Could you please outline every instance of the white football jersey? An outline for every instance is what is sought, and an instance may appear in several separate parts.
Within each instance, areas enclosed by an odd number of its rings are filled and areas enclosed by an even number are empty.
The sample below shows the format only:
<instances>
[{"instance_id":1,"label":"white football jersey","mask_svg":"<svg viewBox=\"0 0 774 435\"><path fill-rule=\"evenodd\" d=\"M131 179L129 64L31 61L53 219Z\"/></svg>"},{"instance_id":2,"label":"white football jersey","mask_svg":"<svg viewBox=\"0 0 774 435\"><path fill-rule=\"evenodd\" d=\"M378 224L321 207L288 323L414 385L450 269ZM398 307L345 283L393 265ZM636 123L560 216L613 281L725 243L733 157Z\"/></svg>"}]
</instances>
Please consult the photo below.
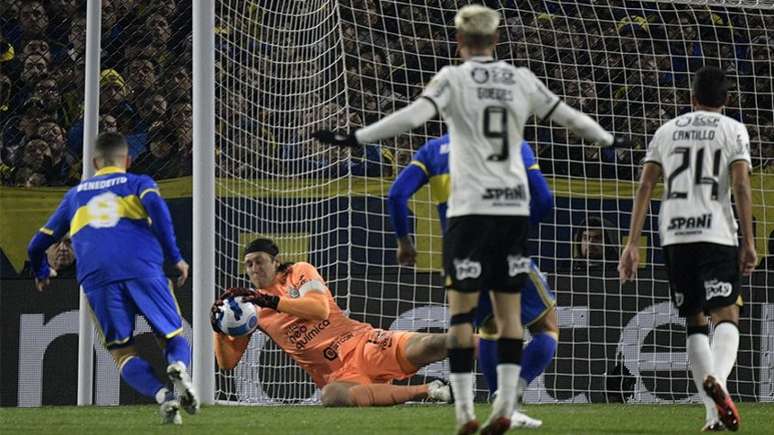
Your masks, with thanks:
<instances>
[{"instance_id":1,"label":"white football jersey","mask_svg":"<svg viewBox=\"0 0 774 435\"><path fill-rule=\"evenodd\" d=\"M730 165L737 161L745 161L751 170L749 135L745 126L736 120L716 112L696 111L679 116L658 128L649 145L645 161L659 164L663 168L664 190L659 217L659 227L662 246L687 243L706 242L734 246L738 246L736 221L732 210L730 182Z\"/></svg>"},{"instance_id":2,"label":"white football jersey","mask_svg":"<svg viewBox=\"0 0 774 435\"><path fill-rule=\"evenodd\" d=\"M533 113L541 119L549 116L560 101L530 70L487 58L474 58L458 66L447 66L441 69L427 86L422 96L432 101L448 126L450 137L450 152L449 165L451 185L447 216L451 217L475 214L528 216L530 197L527 174L520 151L525 123Z\"/></svg>"}]
</instances>

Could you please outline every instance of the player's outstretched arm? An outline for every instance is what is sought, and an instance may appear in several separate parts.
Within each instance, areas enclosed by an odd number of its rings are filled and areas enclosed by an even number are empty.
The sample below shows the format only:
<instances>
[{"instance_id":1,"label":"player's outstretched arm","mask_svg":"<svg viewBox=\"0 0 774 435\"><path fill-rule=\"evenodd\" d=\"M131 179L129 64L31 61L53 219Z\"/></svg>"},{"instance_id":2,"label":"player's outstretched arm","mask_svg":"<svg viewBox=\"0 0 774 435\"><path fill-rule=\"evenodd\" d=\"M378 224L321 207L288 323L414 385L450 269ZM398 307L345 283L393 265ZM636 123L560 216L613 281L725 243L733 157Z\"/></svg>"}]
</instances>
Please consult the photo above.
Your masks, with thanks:
<instances>
[{"instance_id":1,"label":"player's outstretched arm","mask_svg":"<svg viewBox=\"0 0 774 435\"><path fill-rule=\"evenodd\" d=\"M553 208L553 196L547 181L542 173L532 150L527 141L522 141L522 159L527 170L530 193L530 215L529 220L532 225L538 224Z\"/></svg>"},{"instance_id":2,"label":"player's outstretched arm","mask_svg":"<svg viewBox=\"0 0 774 435\"><path fill-rule=\"evenodd\" d=\"M151 228L160 243L168 261L175 265L179 272L176 284L179 288L184 284L188 277L189 265L183 258L176 243L176 238L170 212L155 183L152 186L145 189L140 193L140 199L142 204L151 220Z\"/></svg>"},{"instance_id":3,"label":"player's outstretched arm","mask_svg":"<svg viewBox=\"0 0 774 435\"><path fill-rule=\"evenodd\" d=\"M556 107L550 116L551 120L567 128L579 137L601 146L629 147L629 139L621 136L615 137L603 128L589 116L577 110L562 102L558 102Z\"/></svg>"},{"instance_id":4,"label":"player's outstretched arm","mask_svg":"<svg viewBox=\"0 0 774 435\"><path fill-rule=\"evenodd\" d=\"M419 166L415 164L409 164L400 173L391 186L387 199L387 205L391 222L398 241L398 250L397 255L399 264L409 266L414 264L416 260L416 251L409 235L409 215L408 202L410 197L424 185L428 182L429 178L423 169Z\"/></svg>"},{"instance_id":5,"label":"player's outstretched arm","mask_svg":"<svg viewBox=\"0 0 774 435\"><path fill-rule=\"evenodd\" d=\"M637 271L639 260L639 243L642 229L650 201L651 194L656 183L661 175L661 166L655 163L646 162L643 168L639 186L633 207L627 244L621 257L618 268L620 278L623 283L633 279Z\"/></svg>"},{"instance_id":6,"label":"player's outstretched arm","mask_svg":"<svg viewBox=\"0 0 774 435\"><path fill-rule=\"evenodd\" d=\"M742 242L739 253L739 262L740 272L745 276L749 276L757 265L757 255L755 248L753 237L752 210L752 203L751 188L749 176L749 163L743 160L739 160L731 164L731 171L733 190L737 215L742 228Z\"/></svg>"},{"instance_id":7,"label":"player's outstretched arm","mask_svg":"<svg viewBox=\"0 0 774 435\"><path fill-rule=\"evenodd\" d=\"M49 277L56 277L56 271L49 265L46 254L46 250L52 245L61 239L69 230L69 223L70 217L68 200L70 193L68 192L54 213L49 219L47 223L34 235L28 246L28 256L35 278L36 287L38 291L42 291L49 285Z\"/></svg>"},{"instance_id":8,"label":"player's outstretched arm","mask_svg":"<svg viewBox=\"0 0 774 435\"><path fill-rule=\"evenodd\" d=\"M373 143L386 138L394 137L404 132L417 128L433 118L436 114L435 106L431 101L425 98L419 98L408 106L391 114L379 121L371 125L346 134L325 130L316 131L311 135L322 143L340 146L356 146L360 144Z\"/></svg>"}]
</instances>

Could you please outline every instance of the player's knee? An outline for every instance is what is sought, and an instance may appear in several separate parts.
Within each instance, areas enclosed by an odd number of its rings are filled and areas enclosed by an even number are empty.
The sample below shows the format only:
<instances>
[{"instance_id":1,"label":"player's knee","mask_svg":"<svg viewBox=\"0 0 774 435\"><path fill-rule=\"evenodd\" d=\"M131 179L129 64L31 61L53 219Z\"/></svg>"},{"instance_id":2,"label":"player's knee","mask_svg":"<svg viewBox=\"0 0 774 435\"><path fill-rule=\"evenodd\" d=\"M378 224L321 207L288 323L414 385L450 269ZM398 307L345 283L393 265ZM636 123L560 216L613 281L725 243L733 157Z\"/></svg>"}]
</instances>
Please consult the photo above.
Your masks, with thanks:
<instances>
[{"instance_id":1,"label":"player's knee","mask_svg":"<svg viewBox=\"0 0 774 435\"><path fill-rule=\"evenodd\" d=\"M559 332L556 310L554 306L547 312L536 322L532 325L529 328L531 334L544 333L552 336L558 340Z\"/></svg>"},{"instance_id":2,"label":"player's knee","mask_svg":"<svg viewBox=\"0 0 774 435\"><path fill-rule=\"evenodd\" d=\"M445 358L447 354L446 338L446 334L434 334L423 337L422 341L425 348L430 355L438 360Z\"/></svg>"},{"instance_id":3,"label":"player's knee","mask_svg":"<svg viewBox=\"0 0 774 435\"><path fill-rule=\"evenodd\" d=\"M495 340L498 335L498 331L496 323L494 317L490 317L484 322L483 322L479 328L479 334L482 338L486 339Z\"/></svg>"},{"instance_id":4,"label":"player's knee","mask_svg":"<svg viewBox=\"0 0 774 435\"><path fill-rule=\"evenodd\" d=\"M739 312L739 308L736 304L712 309L710 315L713 323L717 324L721 322L732 322L738 324Z\"/></svg>"},{"instance_id":5,"label":"player's knee","mask_svg":"<svg viewBox=\"0 0 774 435\"><path fill-rule=\"evenodd\" d=\"M344 407L352 405L350 390L351 387L335 383L331 383L323 387L321 394L321 401L324 407Z\"/></svg>"},{"instance_id":6,"label":"player's knee","mask_svg":"<svg viewBox=\"0 0 774 435\"><path fill-rule=\"evenodd\" d=\"M117 367L122 367L125 362L130 358L138 355L135 346L127 346L125 347L113 348L109 349L109 351L114 360Z\"/></svg>"}]
</instances>

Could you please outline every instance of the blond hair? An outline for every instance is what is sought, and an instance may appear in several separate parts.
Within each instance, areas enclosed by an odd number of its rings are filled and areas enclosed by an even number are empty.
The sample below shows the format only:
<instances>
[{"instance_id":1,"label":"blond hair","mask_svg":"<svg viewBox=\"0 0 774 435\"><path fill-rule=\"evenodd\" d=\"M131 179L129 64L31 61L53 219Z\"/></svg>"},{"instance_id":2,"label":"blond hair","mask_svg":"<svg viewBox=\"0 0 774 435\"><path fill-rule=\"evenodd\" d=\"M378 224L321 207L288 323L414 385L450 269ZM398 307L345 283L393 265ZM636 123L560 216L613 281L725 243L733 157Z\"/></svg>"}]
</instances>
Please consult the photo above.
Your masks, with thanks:
<instances>
[{"instance_id":1,"label":"blond hair","mask_svg":"<svg viewBox=\"0 0 774 435\"><path fill-rule=\"evenodd\" d=\"M476 35L487 36L496 34L500 20L500 15L494 10L488 7L481 5L466 5L459 10L456 15L454 21L456 30L466 35Z\"/></svg>"}]
</instances>

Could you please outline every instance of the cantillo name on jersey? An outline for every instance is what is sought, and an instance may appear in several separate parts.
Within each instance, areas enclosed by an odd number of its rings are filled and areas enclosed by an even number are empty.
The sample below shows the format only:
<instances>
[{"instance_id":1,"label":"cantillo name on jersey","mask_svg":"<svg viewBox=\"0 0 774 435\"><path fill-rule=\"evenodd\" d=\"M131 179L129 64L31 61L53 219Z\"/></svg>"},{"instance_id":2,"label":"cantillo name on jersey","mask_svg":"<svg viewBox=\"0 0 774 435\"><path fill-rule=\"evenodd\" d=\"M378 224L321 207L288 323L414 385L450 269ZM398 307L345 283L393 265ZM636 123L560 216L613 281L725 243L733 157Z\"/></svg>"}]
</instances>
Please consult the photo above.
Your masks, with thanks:
<instances>
[{"instance_id":1,"label":"cantillo name on jersey","mask_svg":"<svg viewBox=\"0 0 774 435\"><path fill-rule=\"evenodd\" d=\"M662 165L665 188L660 213L659 225L662 245L699 242L708 242L733 246L737 246L737 226L733 213L730 197L730 165L737 161L745 161L750 167L749 136L744 124L716 112L697 111L680 116L663 125L655 134L649 146L645 161Z\"/></svg>"},{"instance_id":2,"label":"cantillo name on jersey","mask_svg":"<svg viewBox=\"0 0 774 435\"><path fill-rule=\"evenodd\" d=\"M474 58L461 65L444 67L428 85L422 96L434 103L447 124L451 138L449 164L451 179L451 193L448 205L448 217L476 214L501 215L529 215L530 196L526 168L522 158L521 147L525 122L533 113L541 118L548 116L559 102L558 98L551 92L527 68L517 68L507 63L484 58Z\"/></svg>"}]
</instances>

